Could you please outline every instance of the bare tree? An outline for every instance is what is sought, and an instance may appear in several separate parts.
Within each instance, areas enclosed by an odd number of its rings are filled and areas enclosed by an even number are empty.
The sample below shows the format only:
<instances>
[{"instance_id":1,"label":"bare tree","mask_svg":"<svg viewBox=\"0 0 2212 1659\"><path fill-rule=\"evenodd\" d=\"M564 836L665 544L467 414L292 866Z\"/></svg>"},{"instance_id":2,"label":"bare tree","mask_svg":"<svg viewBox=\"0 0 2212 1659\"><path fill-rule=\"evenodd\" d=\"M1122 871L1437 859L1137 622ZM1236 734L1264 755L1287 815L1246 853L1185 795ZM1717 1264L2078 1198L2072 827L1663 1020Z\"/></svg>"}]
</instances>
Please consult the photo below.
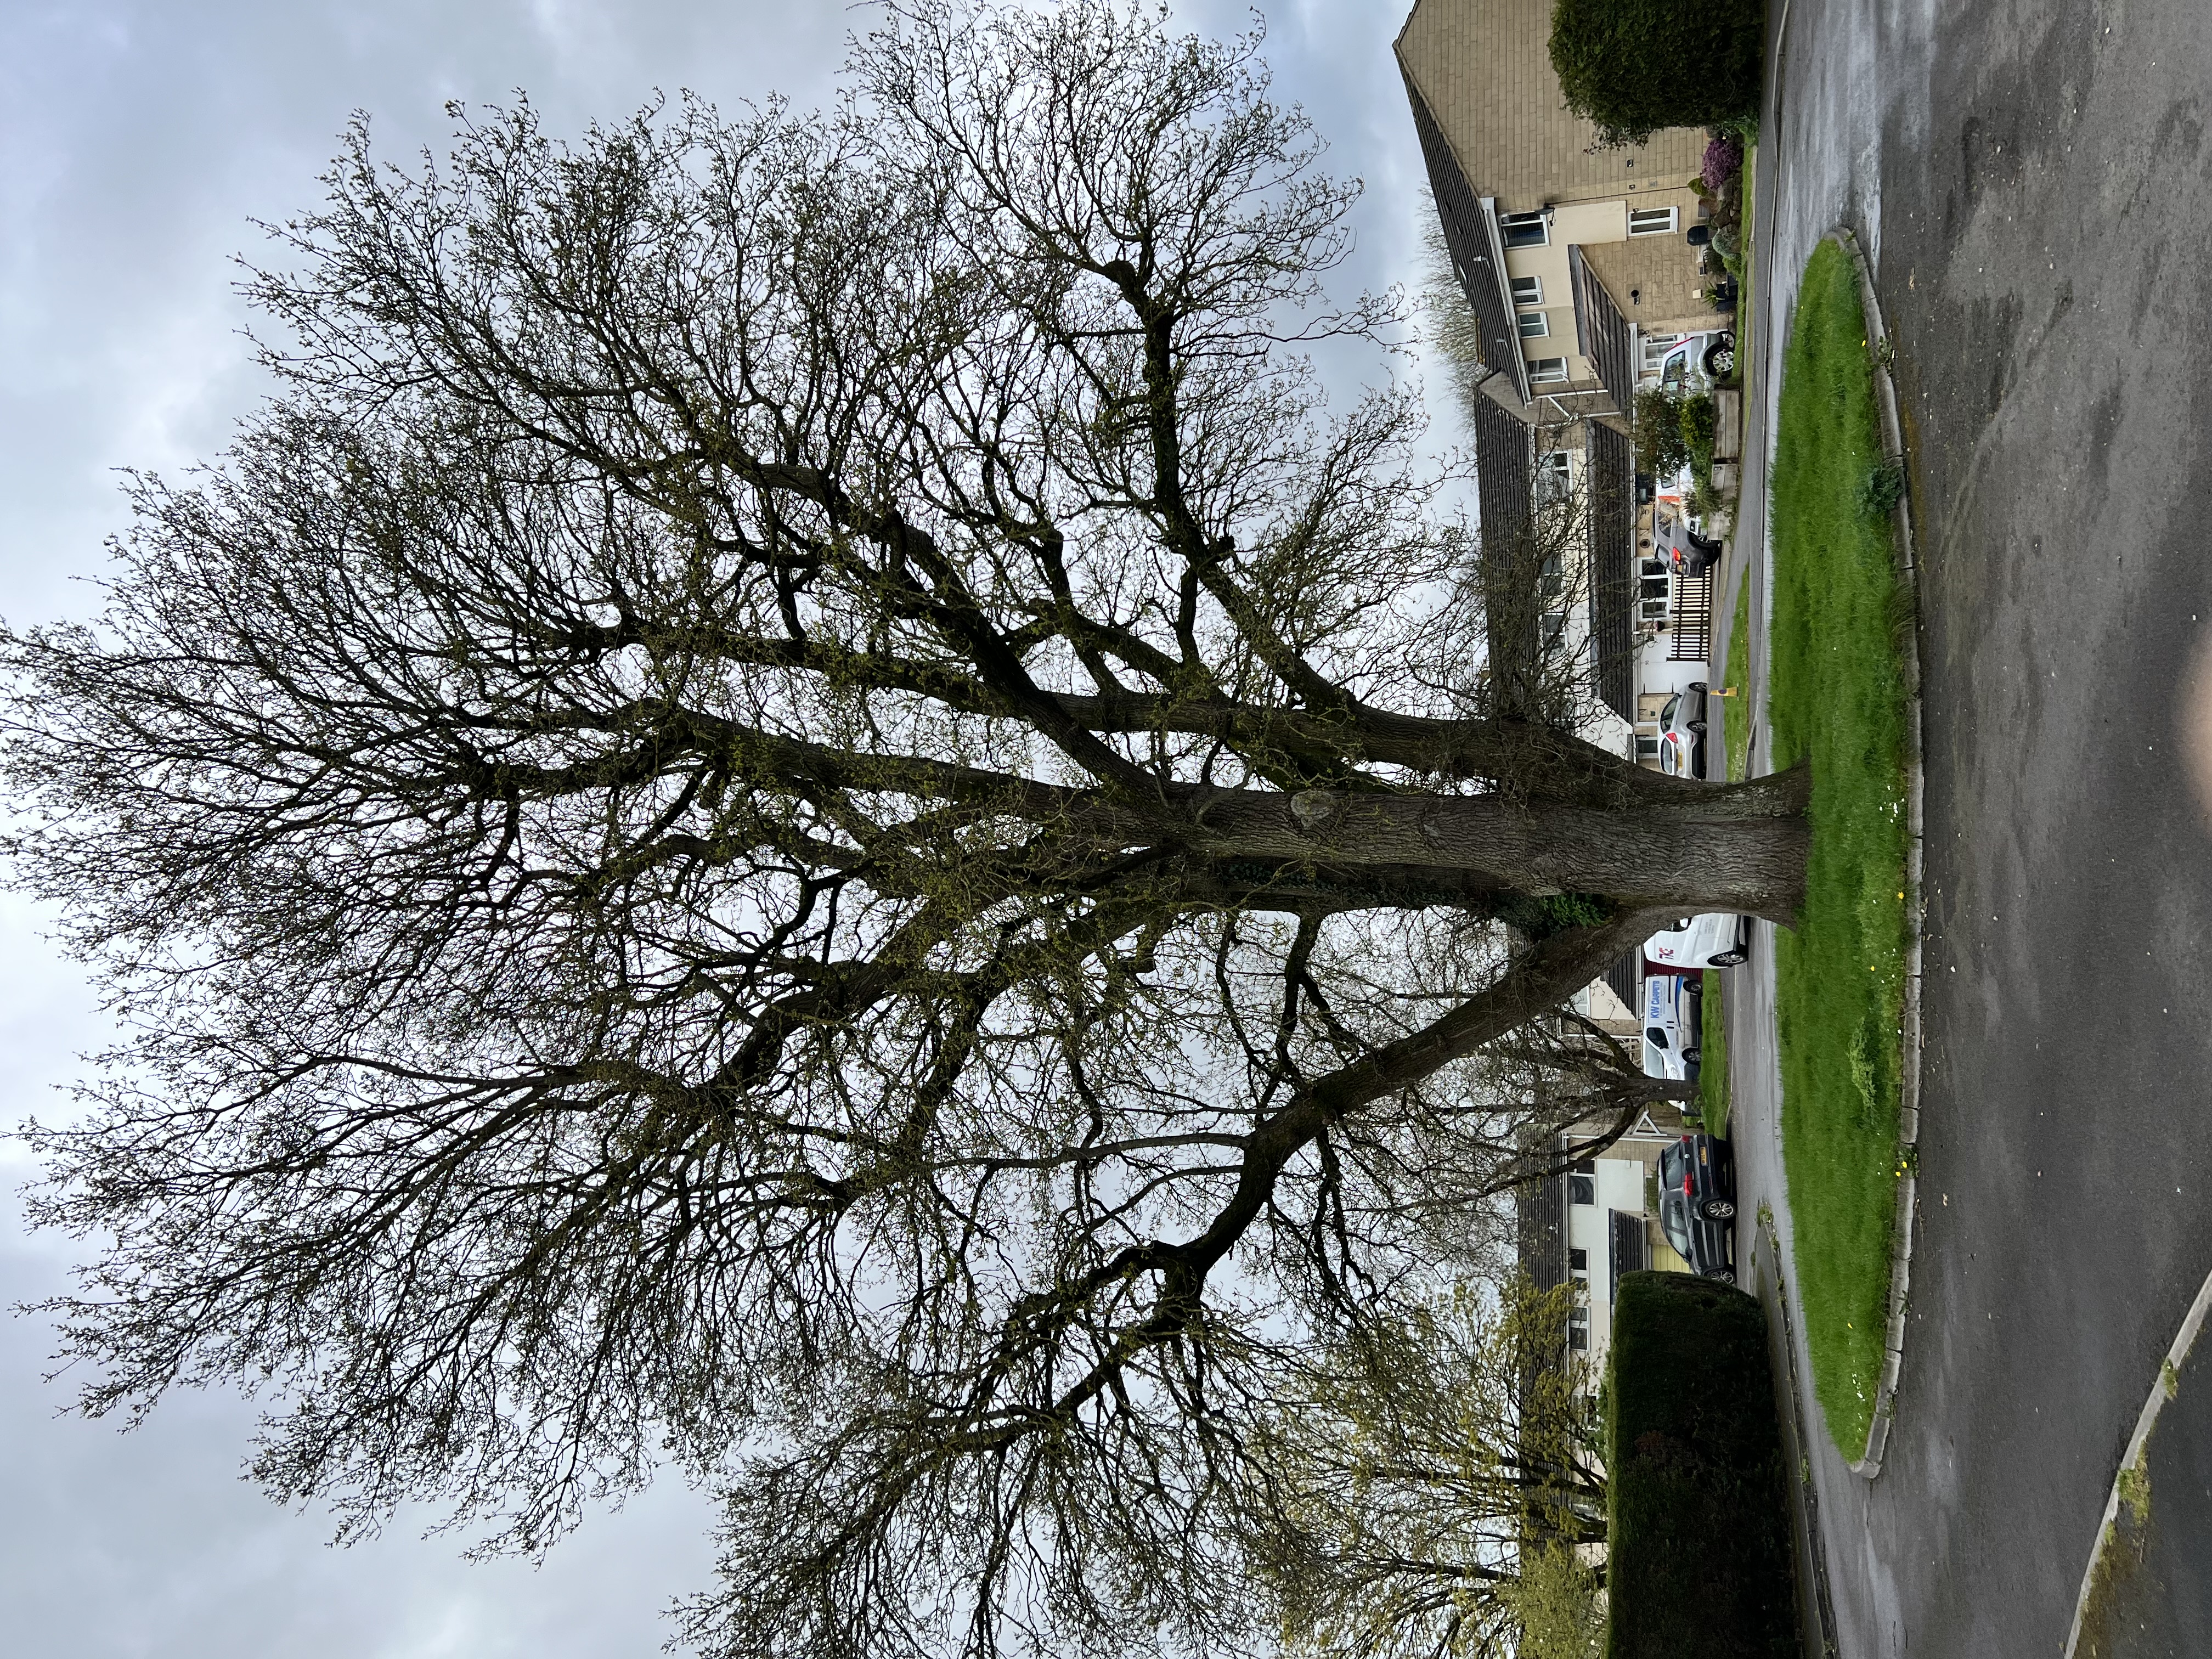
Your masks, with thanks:
<instances>
[{"instance_id":1,"label":"bare tree","mask_svg":"<svg viewBox=\"0 0 2212 1659\"><path fill-rule=\"evenodd\" d=\"M38 1218L101 1242L81 1293L58 1308L93 1412L140 1408L179 1382L242 1382L272 1402L254 1471L279 1496L328 1495L360 1526L424 1493L506 1547L538 1548L590 1503L669 1463L728 1492L724 1590L686 1615L702 1647L743 1655L1203 1646L1265 1624L1243 1559L1251 1433L1309 1333L1351 1326L1478 1251L1485 1197L1527 1176L1523 1133L1674 1092L1559 1009L1662 913L1720 906L1786 917L1802 883L1802 781L1708 787L1660 777L1485 701L1476 545L1416 464L1417 398L1387 389L1330 416L1298 347L1388 329L1389 303L1322 304L1352 190L1322 176L1303 119L1269 101L1254 40L1207 46L1079 0L1048 16L920 5L854 49L854 99L830 118L654 110L564 147L525 108L461 123L449 166L387 169L356 129L320 210L277 231L283 257L249 279L282 393L188 486L143 477L101 617L4 636L20 881L59 904L127 1033L75 1123L32 1131L52 1167Z\"/></svg>"}]
</instances>

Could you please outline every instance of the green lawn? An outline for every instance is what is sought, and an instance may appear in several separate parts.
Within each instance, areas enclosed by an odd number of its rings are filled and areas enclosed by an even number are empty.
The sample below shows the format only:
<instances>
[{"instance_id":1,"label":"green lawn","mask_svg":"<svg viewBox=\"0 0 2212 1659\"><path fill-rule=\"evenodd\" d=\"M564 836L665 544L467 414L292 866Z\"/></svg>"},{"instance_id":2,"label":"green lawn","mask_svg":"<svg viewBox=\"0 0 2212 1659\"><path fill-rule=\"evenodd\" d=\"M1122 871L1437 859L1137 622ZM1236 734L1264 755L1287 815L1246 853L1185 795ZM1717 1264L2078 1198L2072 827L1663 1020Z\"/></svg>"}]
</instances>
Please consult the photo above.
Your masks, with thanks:
<instances>
[{"instance_id":1,"label":"green lawn","mask_svg":"<svg viewBox=\"0 0 2212 1659\"><path fill-rule=\"evenodd\" d=\"M1747 775L1747 751L1753 714L1749 687L1748 656L1750 590L1747 570L1739 586L1724 668L1724 687L1735 690L1735 696L1721 702L1727 780L1731 782L1743 781Z\"/></svg>"},{"instance_id":2,"label":"green lawn","mask_svg":"<svg viewBox=\"0 0 2212 1659\"><path fill-rule=\"evenodd\" d=\"M1728 781L1741 781L1746 775L1752 708L1748 686L1749 586L1747 574L1740 583L1725 663L1724 688L1735 689L1735 697L1712 699L1710 705L1724 747ZM1709 1133L1726 1136L1731 1107L1722 973L1710 972L1705 975L1705 994L1700 1041L1703 1052L1697 1108Z\"/></svg>"},{"instance_id":3,"label":"green lawn","mask_svg":"<svg viewBox=\"0 0 2212 1659\"><path fill-rule=\"evenodd\" d=\"M1721 736L1728 781L1742 781L1746 776L1752 715L1748 671L1749 583L1747 572L1740 578L1724 667L1723 688L1734 690L1735 696L1714 699L1711 704ZM1700 1073L1698 1109L1710 1133L1727 1135L1731 1103L1721 973L1706 974L1701 1038L1704 1057ZM1753 302L1753 263L1752 258L1756 145L1746 148L1743 174L1742 250L1737 328L1737 384L1747 385L1756 316Z\"/></svg>"},{"instance_id":4,"label":"green lawn","mask_svg":"<svg viewBox=\"0 0 2212 1659\"><path fill-rule=\"evenodd\" d=\"M1906 939L1906 703L1897 646L1910 617L1896 580L1872 377L1854 268L1844 250L1824 241L1807 265L1784 363L1771 495L1774 592L1768 708L1776 768L1810 761L1814 832L1805 906L1796 929L1777 936L1778 1015L1783 1089L1782 1129L1799 1282L1816 1394L1836 1443L1851 1458L1863 1452L1880 1372L1899 1150L1898 1134Z\"/></svg>"},{"instance_id":5,"label":"green lawn","mask_svg":"<svg viewBox=\"0 0 2212 1659\"><path fill-rule=\"evenodd\" d=\"M1717 970L1705 973L1700 1039L1702 1055L1696 1108L1707 1131L1717 1136L1727 1136L1730 1104L1728 1054L1723 1006L1723 975Z\"/></svg>"}]
</instances>

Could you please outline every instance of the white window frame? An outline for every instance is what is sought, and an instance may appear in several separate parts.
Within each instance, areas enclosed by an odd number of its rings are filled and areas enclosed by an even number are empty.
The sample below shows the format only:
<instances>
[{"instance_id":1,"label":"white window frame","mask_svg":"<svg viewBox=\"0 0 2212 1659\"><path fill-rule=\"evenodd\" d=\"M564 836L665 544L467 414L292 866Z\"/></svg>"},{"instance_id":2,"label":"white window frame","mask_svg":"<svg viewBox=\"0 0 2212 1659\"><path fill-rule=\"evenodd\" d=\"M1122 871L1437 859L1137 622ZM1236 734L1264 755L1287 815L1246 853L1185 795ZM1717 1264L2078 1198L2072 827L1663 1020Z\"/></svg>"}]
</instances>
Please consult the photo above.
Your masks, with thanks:
<instances>
[{"instance_id":1,"label":"white window frame","mask_svg":"<svg viewBox=\"0 0 2212 1659\"><path fill-rule=\"evenodd\" d=\"M1673 234L1678 228L1680 212L1678 206L1669 205L1663 207L1632 208L1628 216L1628 234L1632 237Z\"/></svg>"},{"instance_id":2,"label":"white window frame","mask_svg":"<svg viewBox=\"0 0 2212 1659\"><path fill-rule=\"evenodd\" d=\"M1571 379L1565 356L1526 359L1528 382L1532 385L1553 385L1567 383Z\"/></svg>"},{"instance_id":3,"label":"white window frame","mask_svg":"<svg viewBox=\"0 0 2212 1659\"><path fill-rule=\"evenodd\" d=\"M1541 307L1544 303L1542 278L1539 276L1514 276L1510 278L1512 302L1517 307Z\"/></svg>"},{"instance_id":4,"label":"white window frame","mask_svg":"<svg viewBox=\"0 0 2212 1659\"><path fill-rule=\"evenodd\" d=\"M1499 215L1498 218L1499 234L1504 245L1507 249L1549 246L1549 220L1544 212L1538 210L1534 212ZM1517 230L1524 230L1533 227L1539 234L1533 239L1515 240L1513 233Z\"/></svg>"},{"instance_id":5,"label":"white window frame","mask_svg":"<svg viewBox=\"0 0 2212 1659\"><path fill-rule=\"evenodd\" d=\"M1549 337L1548 313L1541 310L1517 312L1516 321L1520 337L1525 339Z\"/></svg>"}]
</instances>

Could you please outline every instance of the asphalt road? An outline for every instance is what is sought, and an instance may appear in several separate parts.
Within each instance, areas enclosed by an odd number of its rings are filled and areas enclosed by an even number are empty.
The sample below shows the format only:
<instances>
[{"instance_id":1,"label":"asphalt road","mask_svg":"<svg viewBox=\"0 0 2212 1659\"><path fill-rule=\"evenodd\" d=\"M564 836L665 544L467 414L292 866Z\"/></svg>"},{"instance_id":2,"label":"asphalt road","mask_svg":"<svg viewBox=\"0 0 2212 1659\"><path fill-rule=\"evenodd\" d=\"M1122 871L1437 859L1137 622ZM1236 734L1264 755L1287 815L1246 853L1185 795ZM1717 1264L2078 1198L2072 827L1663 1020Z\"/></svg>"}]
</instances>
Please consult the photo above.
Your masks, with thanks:
<instances>
[{"instance_id":1,"label":"asphalt road","mask_svg":"<svg viewBox=\"0 0 2212 1659\"><path fill-rule=\"evenodd\" d=\"M2212 229L2212 33L2197 7L2041 3L1928 9L1790 2L1780 29L1782 95L1760 146L1773 191L1761 323L1778 351L1796 276L1814 240L1841 222L1867 246L1894 343L1921 538L1928 891L1926 1045L1913 1297L1895 1427L1879 1480L1861 1481L1816 1431L1813 1466L1842 1655L2058 1655L2120 1454L2168 1341L2212 1263L2212 822L2183 755L2205 711L2191 683L2212 639L2212 264L2203 257ZM1771 1048L1747 1038L1740 1049L1739 1166L1778 1201ZM2169 1601L2212 1585L2212 1506L2200 1501L2156 1520ZM2160 1437L2176 1448L2212 1437L2212 1385L2185 1389ZM1771 1006L1771 957L1758 956L1732 1008ZM1754 535L1745 538L1756 596L1770 587Z\"/></svg>"},{"instance_id":2,"label":"asphalt road","mask_svg":"<svg viewBox=\"0 0 2212 1659\"><path fill-rule=\"evenodd\" d=\"M2212 1410L2207 1410L2205 1396L2212 1392L2212 1345L2200 1341L2172 1378L2161 1381L2172 1392L2142 1455L2141 1509L2122 1508L2105 1550L2105 1567L2097 1593L2088 1604L2075 1651L2080 1659L2200 1659L2212 1650L2212 1575L2206 1572L2207 1539L2212 1539Z\"/></svg>"}]
</instances>

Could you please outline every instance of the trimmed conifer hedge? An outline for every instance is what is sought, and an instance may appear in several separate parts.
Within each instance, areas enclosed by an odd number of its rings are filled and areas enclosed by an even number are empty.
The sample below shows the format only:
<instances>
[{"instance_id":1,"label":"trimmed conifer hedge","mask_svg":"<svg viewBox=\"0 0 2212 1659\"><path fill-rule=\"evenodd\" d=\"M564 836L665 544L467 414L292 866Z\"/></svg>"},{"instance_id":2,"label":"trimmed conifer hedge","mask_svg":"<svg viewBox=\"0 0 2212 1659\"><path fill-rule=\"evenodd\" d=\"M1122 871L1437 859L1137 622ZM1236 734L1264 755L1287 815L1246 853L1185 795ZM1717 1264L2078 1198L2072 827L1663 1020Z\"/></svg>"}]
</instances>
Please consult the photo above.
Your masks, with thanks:
<instances>
[{"instance_id":1,"label":"trimmed conifer hedge","mask_svg":"<svg viewBox=\"0 0 2212 1659\"><path fill-rule=\"evenodd\" d=\"M1549 52L1569 109L1598 124L1601 143L1639 144L1661 128L1685 126L1718 126L1756 116L1762 95L1765 0L1555 0Z\"/></svg>"},{"instance_id":2,"label":"trimmed conifer hedge","mask_svg":"<svg viewBox=\"0 0 2212 1659\"><path fill-rule=\"evenodd\" d=\"M1794 1659L1799 1649L1787 1489L1763 1309L1755 1298L1729 1285L1679 1273L1641 1272L1623 1275L1616 1291L1607 1394L1608 1504L1607 1659Z\"/></svg>"}]
</instances>

